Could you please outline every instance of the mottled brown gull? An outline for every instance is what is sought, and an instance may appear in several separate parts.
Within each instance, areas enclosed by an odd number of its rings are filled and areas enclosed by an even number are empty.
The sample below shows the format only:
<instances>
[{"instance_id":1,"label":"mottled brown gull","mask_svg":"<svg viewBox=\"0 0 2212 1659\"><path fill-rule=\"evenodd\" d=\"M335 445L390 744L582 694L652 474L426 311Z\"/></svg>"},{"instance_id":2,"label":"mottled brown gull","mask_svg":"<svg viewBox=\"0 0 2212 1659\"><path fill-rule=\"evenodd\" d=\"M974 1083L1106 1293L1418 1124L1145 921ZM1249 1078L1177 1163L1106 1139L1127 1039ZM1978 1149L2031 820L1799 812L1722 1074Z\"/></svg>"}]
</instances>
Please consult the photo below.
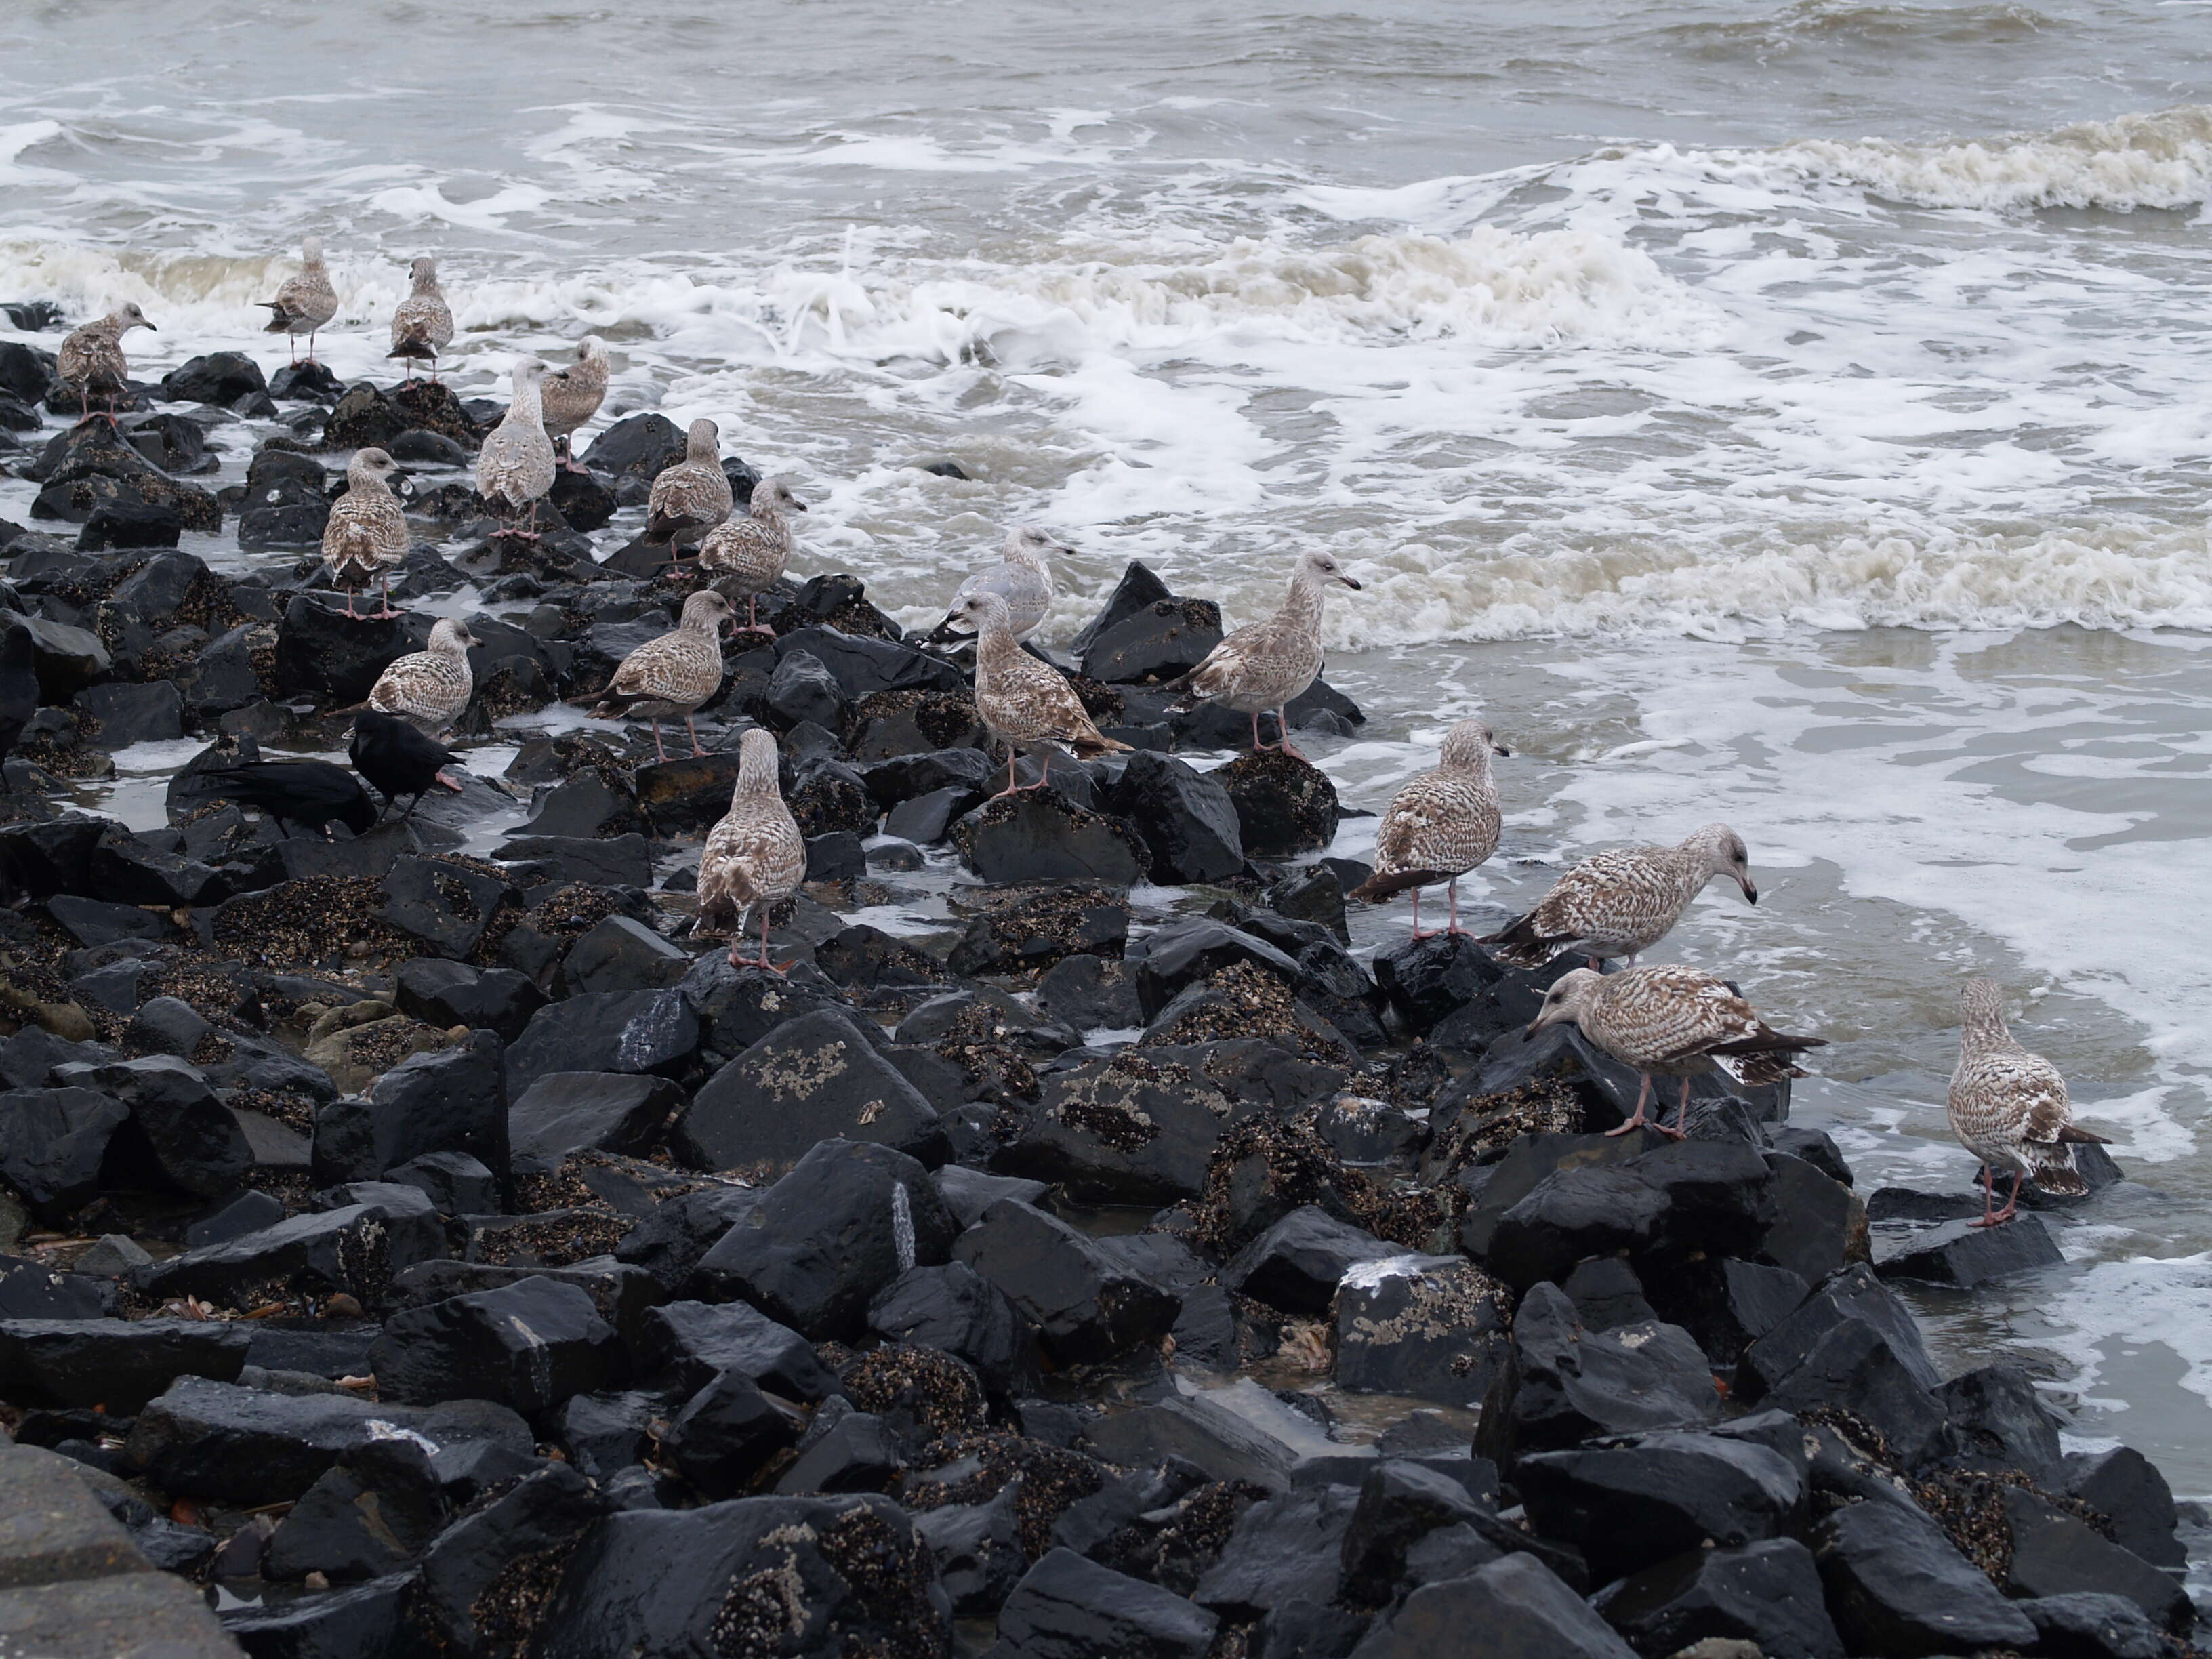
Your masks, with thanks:
<instances>
[{"instance_id":1,"label":"mottled brown gull","mask_svg":"<svg viewBox=\"0 0 2212 1659\"><path fill-rule=\"evenodd\" d=\"M1288 742L1285 705L1304 692L1318 676L1323 660L1321 635L1325 585L1333 580L1357 591L1362 586L1328 554L1315 551L1304 555L1296 565L1284 604L1269 618L1230 631L1196 668L1173 687L1185 694L1175 708L1187 710L1200 701L1212 701L1251 716L1254 750L1266 749L1260 738L1259 714L1271 709L1278 718L1279 743L1272 747L1298 759L1306 758Z\"/></svg>"},{"instance_id":2,"label":"mottled brown gull","mask_svg":"<svg viewBox=\"0 0 2212 1659\"><path fill-rule=\"evenodd\" d=\"M158 331L134 302L127 302L106 315L79 326L65 337L57 355L57 378L78 390L82 416L88 420L94 413L90 402L94 392L103 393L108 404L105 417L114 426L115 398L128 387L128 362L121 343L124 336L137 327Z\"/></svg>"},{"instance_id":3,"label":"mottled brown gull","mask_svg":"<svg viewBox=\"0 0 2212 1659\"><path fill-rule=\"evenodd\" d=\"M1462 934L1456 920L1456 879L1488 860L1498 847L1502 820L1499 799L1490 763L1492 756L1510 756L1486 723L1472 717L1457 722L1443 739L1437 766L1409 780L1391 798L1378 830L1373 874L1352 895L1372 904L1407 888L1413 889L1413 939L1427 937L1419 927L1419 889L1443 880L1449 884L1449 916L1445 933Z\"/></svg>"},{"instance_id":4,"label":"mottled brown gull","mask_svg":"<svg viewBox=\"0 0 2212 1659\"><path fill-rule=\"evenodd\" d=\"M573 434L592 419L602 404L608 387L610 364L603 343L597 336L587 336L578 344L576 362L569 367L547 374L541 390L544 428L556 445L558 463L567 470L581 472L586 470L574 461L570 449Z\"/></svg>"},{"instance_id":5,"label":"mottled brown gull","mask_svg":"<svg viewBox=\"0 0 2212 1659\"><path fill-rule=\"evenodd\" d=\"M416 258L411 265L411 293L395 309L391 324L391 348L388 357L406 359L408 379L413 379L415 362L427 360L435 380L437 359L455 332L453 315L438 282L435 261L428 256Z\"/></svg>"},{"instance_id":6,"label":"mottled brown gull","mask_svg":"<svg viewBox=\"0 0 2212 1659\"><path fill-rule=\"evenodd\" d=\"M425 650L399 656L383 671L367 699L367 706L374 711L408 720L427 733L434 734L450 726L465 708L474 689L467 651L480 643L464 623L447 617L434 624Z\"/></svg>"},{"instance_id":7,"label":"mottled brown gull","mask_svg":"<svg viewBox=\"0 0 2212 1659\"><path fill-rule=\"evenodd\" d=\"M272 315L264 331L290 336L294 362L298 362L296 337L305 334L309 341L307 362L314 362L314 340L319 327L330 322L337 310L337 299L324 260L321 238L312 235L303 238L301 269L281 284L275 300L256 303L271 310Z\"/></svg>"},{"instance_id":8,"label":"mottled brown gull","mask_svg":"<svg viewBox=\"0 0 2212 1659\"><path fill-rule=\"evenodd\" d=\"M2023 1178L2046 1193L2064 1196L2084 1196L2090 1188L2075 1165L2074 1144L2105 1144L2105 1139L2073 1125L2067 1086L2055 1066L2014 1040L2002 1017L2002 990L1990 980L1973 977L1963 988L1961 1004L1964 1020L1960 1059L1952 1079L1947 1104L1950 1127L1961 1145L1981 1161L1984 1188L1984 1215L1972 1225L1990 1227L2014 1218ZM2005 1207L1994 1210L1994 1177L1999 1168L2011 1172L2014 1182Z\"/></svg>"},{"instance_id":9,"label":"mottled brown gull","mask_svg":"<svg viewBox=\"0 0 2212 1659\"><path fill-rule=\"evenodd\" d=\"M1082 760L1108 752L1128 752L1131 746L1100 734L1071 684L1060 672L1024 651L1012 635L1005 599L994 592L975 593L953 609L952 616L978 635L974 690L978 715L993 735L1008 745L1008 782L999 796L1016 793L1015 764L1018 753L1042 757L1042 770L1036 787L1048 785L1050 758L1055 749L1068 750Z\"/></svg>"},{"instance_id":10,"label":"mottled brown gull","mask_svg":"<svg viewBox=\"0 0 2212 1659\"><path fill-rule=\"evenodd\" d=\"M1711 878L1724 876L1738 883L1747 902L1757 904L1759 892L1749 873L1746 845L1727 825L1716 823L1701 828L1674 847L1646 846L1603 851L1577 864L1559 878L1537 906L1502 931L1479 940L1498 959L1524 969L1538 969L1564 951L1586 955L1594 967L1605 957L1634 957L1669 932Z\"/></svg>"},{"instance_id":11,"label":"mottled brown gull","mask_svg":"<svg viewBox=\"0 0 2212 1659\"><path fill-rule=\"evenodd\" d=\"M1073 550L1039 526L1030 524L1010 528L1004 539L998 564L969 574L957 589L945 619L930 637L939 640L966 631L953 617L962 602L977 592L997 593L1008 605L1010 627L1017 641L1026 640L1043 621L1054 598L1057 587L1049 562L1051 556L1073 556Z\"/></svg>"},{"instance_id":12,"label":"mottled brown gull","mask_svg":"<svg viewBox=\"0 0 2212 1659\"><path fill-rule=\"evenodd\" d=\"M386 483L398 470L390 455L381 448L368 447L358 450L347 467L348 490L332 504L321 541L321 552L335 581L346 594L346 616L359 621L349 580L357 578L363 586L371 576L380 581L381 605L372 619L387 620L399 614L390 605L388 586L391 570L405 561L410 537L402 508Z\"/></svg>"},{"instance_id":13,"label":"mottled brown gull","mask_svg":"<svg viewBox=\"0 0 2212 1659\"><path fill-rule=\"evenodd\" d=\"M684 718L696 757L708 753L699 743L693 720L696 711L714 696L725 677L720 635L733 617L732 607L721 593L708 588L687 597L678 628L636 647L625 657L589 712L604 718L648 718L659 761L668 760L659 730L662 719Z\"/></svg>"},{"instance_id":14,"label":"mottled brown gull","mask_svg":"<svg viewBox=\"0 0 2212 1659\"><path fill-rule=\"evenodd\" d=\"M751 493L747 516L729 518L709 532L700 547L700 567L715 579L715 586L731 597L745 597L748 601L748 622L744 631L774 635L775 630L757 622L757 599L783 574L794 548L794 536L787 513L809 511L781 478L768 478L757 484Z\"/></svg>"},{"instance_id":15,"label":"mottled brown gull","mask_svg":"<svg viewBox=\"0 0 2212 1659\"><path fill-rule=\"evenodd\" d=\"M711 419L695 419L688 428L685 459L665 469L653 480L648 502L647 538L669 543L672 570L678 563L679 545L685 537L703 533L727 520L734 507L733 491L720 463L718 427Z\"/></svg>"},{"instance_id":16,"label":"mottled brown gull","mask_svg":"<svg viewBox=\"0 0 2212 1659\"><path fill-rule=\"evenodd\" d=\"M1690 1079L1717 1070L1753 1087L1805 1074L1793 1063L1798 1053L1826 1044L1825 1039L1784 1034L1767 1026L1743 996L1720 976L1680 965L1637 968L1607 975L1588 968L1573 969L1553 984L1523 1039L1554 1024L1575 1024L1595 1047L1640 1073L1642 1084L1633 1116L1607 1134L1620 1135L1646 1123L1674 1139L1685 1134ZM1682 1080L1674 1126L1646 1118L1656 1076L1678 1077Z\"/></svg>"},{"instance_id":17,"label":"mottled brown gull","mask_svg":"<svg viewBox=\"0 0 2212 1659\"><path fill-rule=\"evenodd\" d=\"M761 954L756 964L783 973L769 957L769 914L775 904L796 891L806 875L806 849L798 827L780 792L778 744L772 734L757 727L744 733L739 747L740 766L727 812L710 830L700 861L694 932L723 932L732 937L728 961L740 966L744 929L750 912L758 912L761 924Z\"/></svg>"},{"instance_id":18,"label":"mottled brown gull","mask_svg":"<svg viewBox=\"0 0 2212 1659\"><path fill-rule=\"evenodd\" d=\"M478 454L476 475L478 492L501 518L514 518L528 510L532 529L503 527L502 533L534 541L537 505L550 490L556 477L553 446L543 426L540 388L549 368L541 359L529 358L517 364L512 373L512 401L501 422L483 441Z\"/></svg>"}]
</instances>

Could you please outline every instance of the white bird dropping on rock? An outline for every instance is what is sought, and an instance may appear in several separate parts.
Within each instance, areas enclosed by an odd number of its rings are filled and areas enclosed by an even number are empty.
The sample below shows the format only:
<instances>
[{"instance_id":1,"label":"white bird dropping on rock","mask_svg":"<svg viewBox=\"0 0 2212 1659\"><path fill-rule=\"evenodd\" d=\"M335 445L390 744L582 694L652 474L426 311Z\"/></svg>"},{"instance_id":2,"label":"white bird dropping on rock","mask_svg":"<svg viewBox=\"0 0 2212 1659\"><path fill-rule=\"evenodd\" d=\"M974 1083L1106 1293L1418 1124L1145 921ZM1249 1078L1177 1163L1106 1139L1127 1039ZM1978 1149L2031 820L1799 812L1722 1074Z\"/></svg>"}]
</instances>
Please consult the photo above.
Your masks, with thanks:
<instances>
[{"instance_id":1,"label":"white bird dropping on rock","mask_svg":"<svg viewBox=\"0 0 2212 1659\"><path fill-rule=\"evenodd\" d=\"M1963 988L1961 1003L1964 1020L1960 1057L1946 1103L1950 1125L1960 1143L1982 1162L1985 1212L1973 1225L1986 1228L2014 1218L2023 1178L2045 1192L2062 1196L2084 1196L2090 1188L2075 1165L2072 1144L2105 1144L2105 1139L2072 1125L2068 1091L2062 1075L2049 1060L2026 1049L2012 1037L2002 1017L2001 988L1988 979L1973 977ZM2001 1168L2013 1174L2013 1188L2002 1210L1993 1210L1994 1173Z\"/></svg>"},{"instance_id":2,"label":"white bird dropping on rock","mask_svg":"<svg viewBox=\"0 0 2212 1659\"><path fill-rule=\"evenodd\" d=\"M1718 1070L1755 1087L1806 1074L1794 1065L1795 1055L1826 1040L1779 1033L1765 1024L1746 999L1720 976L1686 967L1668 965L1630 969L1607 976L1587 967L1571 970L1553 985L1523 1040L1555 1024L1575 1023L1590 1043L1641 1073L1642 1084L1634 1115L1609 1134L1620 1135L1646 1123L1673 1139L1684 1137L1691 1078ZM1645 1118L1656 1075L1682 1079L1674 1127Z\"/></svg>"}]
</instances>

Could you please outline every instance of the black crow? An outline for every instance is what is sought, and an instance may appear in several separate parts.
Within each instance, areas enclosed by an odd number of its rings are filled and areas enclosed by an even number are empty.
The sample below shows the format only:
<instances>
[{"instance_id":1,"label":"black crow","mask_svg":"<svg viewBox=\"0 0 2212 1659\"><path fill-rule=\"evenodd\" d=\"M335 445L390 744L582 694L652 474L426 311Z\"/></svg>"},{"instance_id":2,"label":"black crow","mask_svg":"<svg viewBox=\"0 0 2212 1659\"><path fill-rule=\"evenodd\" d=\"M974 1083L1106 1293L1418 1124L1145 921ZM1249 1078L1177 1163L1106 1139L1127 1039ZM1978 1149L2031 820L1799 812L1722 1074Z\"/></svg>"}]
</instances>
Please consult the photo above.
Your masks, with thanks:
<instances>
[{"instance_id":1,"label":"black crow","mask_svg":"<svg viewBox=\"0 0 2212 1659\"><path fill-rule=\"evenodd\" d=\"M399 795L412 797L402 817L410 816L425 792L438 785L458 793L462 786L443 774L443 767L458 763L459 757L405 720L370 710L357 714L349 750L354 767L386 799L386 809Z\"/></svg>"}]
</instances>

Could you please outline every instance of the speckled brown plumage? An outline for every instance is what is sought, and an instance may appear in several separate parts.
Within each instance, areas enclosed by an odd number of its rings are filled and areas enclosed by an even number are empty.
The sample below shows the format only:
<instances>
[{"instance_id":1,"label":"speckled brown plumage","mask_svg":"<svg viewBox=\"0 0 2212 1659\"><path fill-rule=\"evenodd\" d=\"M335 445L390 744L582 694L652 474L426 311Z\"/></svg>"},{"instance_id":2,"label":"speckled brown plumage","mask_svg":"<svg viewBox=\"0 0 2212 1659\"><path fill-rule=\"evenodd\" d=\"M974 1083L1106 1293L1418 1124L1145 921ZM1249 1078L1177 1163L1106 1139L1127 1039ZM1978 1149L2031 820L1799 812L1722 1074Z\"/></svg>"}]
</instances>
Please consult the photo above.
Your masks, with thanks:
<instances>
[{"instance_id":1,"label":"speckled brown plumage","mask_svg":"<svg viewBox=\"0 0 2212 1659\"><path fill-rule=\"evenodd\" d=\"M1642 1074L1644 1082L1634 1115L1615 1134L1644 1123L1654 1076L1683 1079L1676 1127L1662 1132L1679 1135L1687 1112L1688 1079L1718 1069L1753 1087L1804 1074L1793 1062L1796 1053L1825 1044L1825 1039L1787 1035L1768 1026L1740 993L1718 975L1681 965L1636 968L1609 975L1585 968L1573 969L1553 984L1528 1036L1555 1024L1574 1023L1590 1043Z\"/></svg>"},{"instance_id":2,"label":"speckled brown plumage","mask_svg":"<svg viewBox=\"0 0 2212 1659\"><path fill-rule=\"evenodd\" d=\"M1537 906L1502 931L1480 940L1498 959L1524 969L1535 969L1570 949L1591 958L1633 957L1670 932L1697 894L1717 875L1736 880L1748 902L1758 902L1743 842L1724 824L1704 826L1674 847L1638 847L1601 852L1576 865L1559 878Z\"/></svg>"},{"instance_id":3,"label":"speckled brown plumage","mask_svg":"<svg viewBox=\"0 0 2212 1659\"><path fill-rule=\"evenodd\" d=\"M1060 672L1023 650L1012 632L1006 603L999 594L986 592L974 594L954 608L952 616L978 634L974 699L980 717L994 736L1009 746L1007 788L1001 794L1014 792L1014 762L1018 752L1043 757L1044 771L1038 786L1048 781L1049 757L1054 748L1071 751L1079 758L1129 750L1129 745L1099 733L1074 690Z\"/></svg>"},{"instance_id":4,"label":"speckled brown plumage","mask_svg":"<svg viewBox=\"0 0 2212 1659\"><path fill-rule=\"evenodd\" d=\"M755 727L741 738L739 771L727 813L709 831L698 869L696 932L720 932L733 937L729 960L738 965L743 934L750 913L759 912L763 947L757 965L773 967L768 954L769 912L775 903L794 893L805 878L807 854L799 828L780 791L777 741L769 732Z\"/></svg>"},{"instance_id":5,"label":"speckled brown plumage","mask_svg":"<svg viewBox=\"0 0 2212 1659\"><path fill-rule=\"evenodd\" d=\"M474 687L467 650L478 642L463 623L447 617L433 626L426 649L398 657L383 671L366 701L369 708L409 720L432 735L451 726L466 707Z\"/></svg>"},{"instance_id":6,"label":"speckled brown plumage","mask_svg":"<svg viewBox=\"0 0 2212 1659\"><path fill-rule=\"evenodd\" d=\"M301 269L282 283L274 300L258 303L273 313L264 331L296 337L305 334L309 337L308 361L313 362L313 342L319 327L331 322L337 308L337 300L325 262L321 238L311 235L303 239Z\"/></svg>"},{"instance_id":7,"label":"speckled brown plumage","mask_svg":"<svg viewBox=\"0 0 2212 1659\"><path fill-rule=\"evenodd\" d=\"M543 361L531 357L516 365L512 373L513 399L501 422L484 440L479 452L476 473L478 491L496 513L511 517L528 509L534 522L536 504L551 490L556 471L553 447L543 427L540 388L548 371Z\"/></svg>"},{"instance_id":8,"label":"speckled brown plumage","mask_svg":"<svg viewBox=\"0 0 2212 1659\"><path fill-rule=\"evenodd\" d=\"M698 551L702 568L714 577L716 586L729 596L748 599L748 632L775 633L757 622L757 598L782 576L794 548L794 537L787 513L809 510L781 478L768 478L757 483L751 493L747 516L729 518L708 532Z\"/></svg>"},{"instance_id":9,"label":"speckled brown plumage","mask_svg":"<svg viewBox=\"0 0 2212 1659\"><path fill-rule=\"evenodd\" d=\"M438 282L435 261L426 256L416 258L411 266L411 294L396 307L391 323L391 349L386 356L407 360L410 378L416 361L428 361L434 374L436 360L454 333L453 318Z\"/></svg>"},{"instance_id":10,"label":"speckled brown plumage","mask_svg":"<svg viewBox=\"0 0 2212 1659\"><path fill-rule=\"evenodd\" d=\"M2073 1127L2067 1087L2057 1066L2014 1040L2002 1017L2002 988L1988 979L1968 980L1960 995L1964 1022L1959 1060L1946 1102L1951 1128L1961 1145L1979 1160L1984 1170L1985 1224L2012 1218L2023 1178L2053 1195L2081 1196L2090 1189L2075 1167L2070 1142L2100 1142L2102 1139ZM1994 1176L2002 1170L2014 1176L2011 1196L2002 1212L1992 1210Z\"/></svg>"},{"instance_id":11,"label":"speckled brown plumage","mask_svg":"<svg viewBox=\"0 0 2212 1659\"><path fill-rule=\"evenodd\" d=\"M155 329L135 303L126 303L106 315L79 326L65 337L57 355L57 378L78 391L83 414L90 416L93 394L105 395L112 406L115 397L127 387L129 365L120 341L133 328Z\"/></svg>"},{"instance_id":12,"label":"speckled brown plumage","mask_svg":"<svg viewBox=\"0 0 2212 1659\"><path fill-rule=\"evenodd\" d=\"M725 522L734 507L733 493L720 464L718 427L712 420L694 420L688 429L685 459L663 470L653 481L648 502L647 535L674 544Z\"/></svg>"},{"instance_id":13,"label":"speckled brown plumage","mask_svg":"<svg viewBox=\"0 0 2212 1659\"><path fill-rule=\"evenodd\" d=\"M733 615L728 599L711 589L696 592L687 598L678 628L630 651L599 696L591 713L603 718L646 718L651 720L659 759L668 759L660 738L659 720L683 717L692 737L695 756L704 756L690 718L720 688L724 672L720 635Z\"/></svg>"},{"instance_id":14,"label":"speckled brown plumage","mask_svg":"<svg viewBox=\"0 0 2212 1659\"><path fill-rule=\"evenodd\" d=\"M1442 744L1438 766L1409 779L1392 797L1378 828L1373 873L1352 895L1371 903L1408 888L1414 890L1414 938L1423 937L1418 921L1419 888L1441 881L1450 882L1450 920L1445 931L1457 934L1455 878L1482 865L1497 850L1502 823L1500 804L1490 763L1492 755L1510 753L1497 744L1492 728L1477 718L1456 722Z\"/></svg>"},{"instance_id":15,"label":"speckled brown plumage","mask_svg":"<svg viewBox=\"0 0 2212 1659\"><path fill-rule=\"evenodd\" d=\"M1208 700L1251 716L1254 749L1261 749L1258 714L1273 709L1278 717L1279 743L1272 746L1303 758L1288 742L1285 706L1308 689L1319 675L1323 659L1321 635L1325 585L1334 580L1358 591L1362 585L1345 573L1334 556L1316 550L1302 556L1295 568L1284 603L1269 618L1231 631L1176 688L1184 694L1177 706L1185 709Z\"/></svg>"},{"instance_id":16,"label":"speckled brown plumage","mask_svg":"<svg viewBox=\"0 0 2212 1659\"><path fill-rule=\"evenodd\" d=\"M378 579L383 585L383 607L374 617L380 620L397 615L389 604L388 584L391 571L404 562L410 538L402 508L386 482L398 470L389 454L380 447L358 450L347 468L348 489L331 507L321 541L321 552L335 581L347 592L347 616L356 617L349 581Z\"/></svg>"},{"instance_id":17,"label":"speckled brown plumage","mask_svg":"<svg viewBox=\"0 0 2212 1659\"><path fill-rule=\"evenodd\" d=\"M572 366L547 374L541 388L542 419L544 430L556 443L562 463L574 469L569 449L572 435L595 416L604 400L609 382L610 365L602 341L596 336L586 336L577 346L577 360Z\"/></svg>"}]
</instances>

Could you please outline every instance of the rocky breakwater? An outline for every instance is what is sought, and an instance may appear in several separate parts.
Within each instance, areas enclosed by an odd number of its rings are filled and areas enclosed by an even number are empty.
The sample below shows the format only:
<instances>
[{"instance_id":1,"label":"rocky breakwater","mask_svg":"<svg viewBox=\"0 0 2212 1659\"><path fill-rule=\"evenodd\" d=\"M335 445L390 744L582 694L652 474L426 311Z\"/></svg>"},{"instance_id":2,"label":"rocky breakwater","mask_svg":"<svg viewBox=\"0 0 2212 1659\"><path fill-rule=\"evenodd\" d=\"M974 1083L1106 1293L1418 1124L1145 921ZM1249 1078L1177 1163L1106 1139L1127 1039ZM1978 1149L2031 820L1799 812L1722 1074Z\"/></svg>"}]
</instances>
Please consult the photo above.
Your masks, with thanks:
<instances>
[{"instance_id":1,"label":"rocky breakwater","mask_svg":"<svg viewBox=\"0 0 2212 1659\"><path fill-rule=\"evenodd\" d=\"M1788 1087L1693 1091L1687 1140L1619 1134L1636 1081L1563 1027L1522 1039L1553 973L1507 970L1463 937L1350 954L1341 896L1362 872L1322 859L1338 809L1322 775L1278 755L1199 772L1176 752L1222 741L1157 691L1203 653L1213 620L1134 568L1069 665L1095 720L1136 750L1000 799L958 665L908 642L848 577L780 589L699 726L717 753L655 764L643 735L532 738L507 772L356 835L300 836L177 783L173 825L139 834L57 805L60 773L158 685L219 758L279 732L318 732L422 620L343 625L309 575L233 581L174 550L59 548L40 539L15 554L9 599L36 647L40 744L9 760L0 861L0 1423L74 1469L151 1563L217 1596L227 1630L250 1654L1107 1656L1744 1655L2179 1653L2193 1627L2171 1493L2136 1453L2068 1454L2030 1376L2004 1363L1942 1376L1893 1280L1973 1281L2046 1260L2040 1222L1970 1235L1939 1224L1946 1195L1858 1195L1833 1144L1790 1122ZM729 798L739 730L775 731L813 878L772 926L773 973L685 933L696 843ZM491 579L534 599L527 626L472 623L522 699L580 693L673 616L667 584L564 563L568 531ZM895 937L848 914L918 896L916 868L967 868L946 928ZM244 629L236 702L195 701L186 669ZM496 806L530 814L492 857L452 850ZM1354 720L1322 686L1292 723Z\"/></svg>"}]
</instances>

